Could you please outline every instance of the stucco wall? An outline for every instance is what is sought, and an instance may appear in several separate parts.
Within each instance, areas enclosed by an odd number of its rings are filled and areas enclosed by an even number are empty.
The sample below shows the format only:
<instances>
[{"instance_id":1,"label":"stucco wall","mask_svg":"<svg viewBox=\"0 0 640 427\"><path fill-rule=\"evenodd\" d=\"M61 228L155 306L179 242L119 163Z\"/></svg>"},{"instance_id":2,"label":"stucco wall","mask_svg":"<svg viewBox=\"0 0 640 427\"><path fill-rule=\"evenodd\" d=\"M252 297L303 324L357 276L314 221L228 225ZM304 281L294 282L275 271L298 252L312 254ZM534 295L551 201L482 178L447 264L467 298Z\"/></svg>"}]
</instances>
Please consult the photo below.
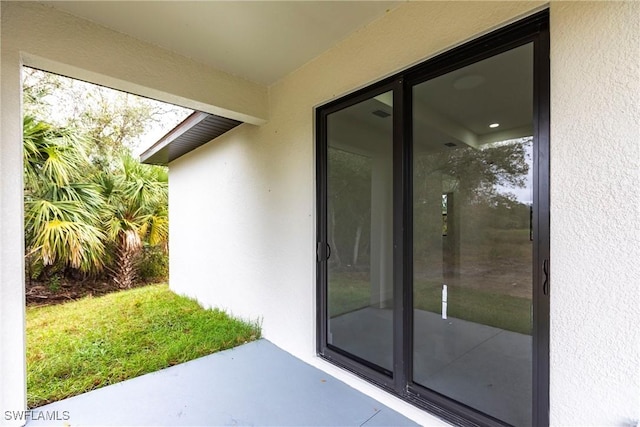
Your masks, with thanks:
<instances>
[{"instance_id":1,"label":"stucco wall","mask_svg":"<svg viewBox=\"0 0 640 427\"><path fill-rule=\"evenodd\" d=\"M177 291L196 296L205 304L222 307L248 319L262 318L265 336L281 347L428 425L437 421L315 357L315 223L313 107L390 74L505 23L536 7L534 3L408 3L358 32L270 88L270 122L259 128L246 125L170 164L171 258L171 286ZM639 253L640 232L638 90L638 29L639 3L552 3L551 7L552 117L551 228L552 274L551 351L551 420L554 425L628 425L640 419L640 328Z\"/></svg>"},{"instance_id":2,"label":"stucco wall","mask_svg":"<svg viewBox=\"0 0 640 427\"><path fill-rule=\"evenodd\" d=\"M551 257L552 277L551 312L551 420L554 425L636 425L640 416L640 3L551 3Z\"/></svg>"},{"instance_id":3,"label":"stucco wall","mask_svg":"<svg viewBox=\"0 0 640 427\"><path fill-rule=\"evenodd\" d=\"M3 52L0 67L1 118L0 125L0 317L0 408L2 412L1 425L9 424L4 418L4 410L20 410L26 406L26 371L24 315L25 311L23 253L23 192L21 131L22 133L20 70L20 60L18 52Z\"/></svg>"}]
</instances>

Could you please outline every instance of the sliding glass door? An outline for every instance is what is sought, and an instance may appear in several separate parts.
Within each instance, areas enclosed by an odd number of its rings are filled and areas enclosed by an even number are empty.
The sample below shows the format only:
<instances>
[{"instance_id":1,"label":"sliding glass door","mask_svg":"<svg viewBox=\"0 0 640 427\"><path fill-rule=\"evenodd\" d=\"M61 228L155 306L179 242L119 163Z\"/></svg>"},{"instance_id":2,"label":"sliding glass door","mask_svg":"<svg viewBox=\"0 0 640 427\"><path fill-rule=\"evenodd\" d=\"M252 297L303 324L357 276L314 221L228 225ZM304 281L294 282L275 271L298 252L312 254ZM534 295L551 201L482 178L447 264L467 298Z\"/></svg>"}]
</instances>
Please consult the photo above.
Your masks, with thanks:
<instances>
[{"instance_id":1,"label":"sliding glass door","mask_svg":"<svg viewBox=\"0 0 640 427\"><path fill-rule=\"evenodd\" d=\"M392 310L393 306L392 221L392 126L393 122L392 93L386 92L372 96L327 116L327 243L330 251L327 268L327 345L389 375L393 369L393 327Z\"/></svg>"},{"instance_id":2,"label":"sliding glass door","mask_svg":"<svg viewBox=\"0 0 640 427\"><path fill-rule=\"evenodd\" d=\"M413 165L413 381L425 387L514 425L520 426L531 425L532 374L532 286L533 238L532 234L533 190L533 45L530 43L412 86Z\"/></svg>"},{"instance_id":3,"label":"sliding glass door","mask_svg":"<svg viewBox=\"0 0 640 427\"><path fill-rule=\"evenodd\" d=\"M549 305L548 210L548 15L545 11L317 109L318 301L318 355L357 374L396 395L459 425L543 425L548 423L548 309Z\"/></svg>"}]
</instances>

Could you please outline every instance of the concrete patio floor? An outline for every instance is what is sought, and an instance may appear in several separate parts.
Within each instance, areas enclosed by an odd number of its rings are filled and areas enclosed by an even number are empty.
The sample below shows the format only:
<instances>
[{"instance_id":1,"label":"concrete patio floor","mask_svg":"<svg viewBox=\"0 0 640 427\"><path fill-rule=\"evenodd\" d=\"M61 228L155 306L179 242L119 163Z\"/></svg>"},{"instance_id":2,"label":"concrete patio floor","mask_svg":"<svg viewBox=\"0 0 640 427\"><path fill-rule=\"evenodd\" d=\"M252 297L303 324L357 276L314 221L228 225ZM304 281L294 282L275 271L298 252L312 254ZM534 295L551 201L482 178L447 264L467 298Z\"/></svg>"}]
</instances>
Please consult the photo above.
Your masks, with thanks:
<instances>
[{"instance_id":1,"label":"concrete patio floor","mask_svg":"<svg viewBox=\"0 0 640 427\"><path fill-rule=\"evenodd\" d=\"M59 419L51 421L31 420L26 426L64 425L77 426L89 425L166 426L234 426L238 425L289 426L412 426L417 425L407 418L323 372L305 363L264 339L228 350L47 405L34 410L43 415L57 415ZM68 420L59 421L65 414L67 410Z\"/></svg>"}]
</instances>

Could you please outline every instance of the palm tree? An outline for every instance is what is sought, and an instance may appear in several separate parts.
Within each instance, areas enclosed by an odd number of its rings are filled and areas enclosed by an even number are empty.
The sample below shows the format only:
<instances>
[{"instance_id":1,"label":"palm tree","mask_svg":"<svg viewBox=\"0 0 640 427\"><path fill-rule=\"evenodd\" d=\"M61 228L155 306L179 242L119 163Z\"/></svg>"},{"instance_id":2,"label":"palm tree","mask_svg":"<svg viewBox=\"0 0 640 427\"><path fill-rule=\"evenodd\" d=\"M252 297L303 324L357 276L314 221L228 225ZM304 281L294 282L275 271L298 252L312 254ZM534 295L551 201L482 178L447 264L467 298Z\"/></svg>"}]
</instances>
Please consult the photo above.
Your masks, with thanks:
<instances>
[{"instance_id":1,"label":"palm tree","mask_svg":"<svg viewBox=\"0 0 640 427\"><path fill-rule=\"evenodd\" d=\"M83 151L84 142L73 130L59 128L37 120L27 114L23 121L24 191L25 205L25 239L28 265L38 264L44 267L55 265L68 266L86 272L98 271L102 269L105 250L104 243L105 236L99 227L99 213L104 201L94 185L80 182L80 171L87 171L90 165Z\"/></svg>"},{"instance_id":2,"label":"palm tree","mask_svg":"<svg viewBox=\"0 0 640 427\"><path fill-rule=\"evenodd\" d=\"M152 246L161 245L165 250L168 239L168 214L167 210L168 192L168 175L165 168L141 164L126 153L121 160L120 170L112 174L102 172L96 180L106 201L107 210L103 213L105 229L114 254L113 280L122 288L130 288L136 280L137 266L144 243Z\"/></svg>"}]
</instances>

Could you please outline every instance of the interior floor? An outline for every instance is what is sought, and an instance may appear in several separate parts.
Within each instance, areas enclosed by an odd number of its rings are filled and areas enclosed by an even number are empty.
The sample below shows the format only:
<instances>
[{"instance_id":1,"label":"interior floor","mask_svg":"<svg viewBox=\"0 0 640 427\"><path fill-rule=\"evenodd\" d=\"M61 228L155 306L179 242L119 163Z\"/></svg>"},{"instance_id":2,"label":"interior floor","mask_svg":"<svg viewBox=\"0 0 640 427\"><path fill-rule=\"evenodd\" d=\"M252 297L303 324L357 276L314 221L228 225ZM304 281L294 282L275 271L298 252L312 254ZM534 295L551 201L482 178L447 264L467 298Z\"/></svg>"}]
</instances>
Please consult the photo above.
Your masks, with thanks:
<instances>
[{"instance_id":1,"label":"interior floor","mask_svg":"<svg viewBox=\"0 0 640 427\"><path fill-rule=\"evenodd\" d=\"M416 338L414 342L414 382L516 426L531 426L531 421L532 336L454 318L443 319L439 314L421 310L414 310L414 333ZM330 319L331 342L336 347L390 370L393 365L393 326L391 310L368 307Z\"/></svg>"}]
</instances>

